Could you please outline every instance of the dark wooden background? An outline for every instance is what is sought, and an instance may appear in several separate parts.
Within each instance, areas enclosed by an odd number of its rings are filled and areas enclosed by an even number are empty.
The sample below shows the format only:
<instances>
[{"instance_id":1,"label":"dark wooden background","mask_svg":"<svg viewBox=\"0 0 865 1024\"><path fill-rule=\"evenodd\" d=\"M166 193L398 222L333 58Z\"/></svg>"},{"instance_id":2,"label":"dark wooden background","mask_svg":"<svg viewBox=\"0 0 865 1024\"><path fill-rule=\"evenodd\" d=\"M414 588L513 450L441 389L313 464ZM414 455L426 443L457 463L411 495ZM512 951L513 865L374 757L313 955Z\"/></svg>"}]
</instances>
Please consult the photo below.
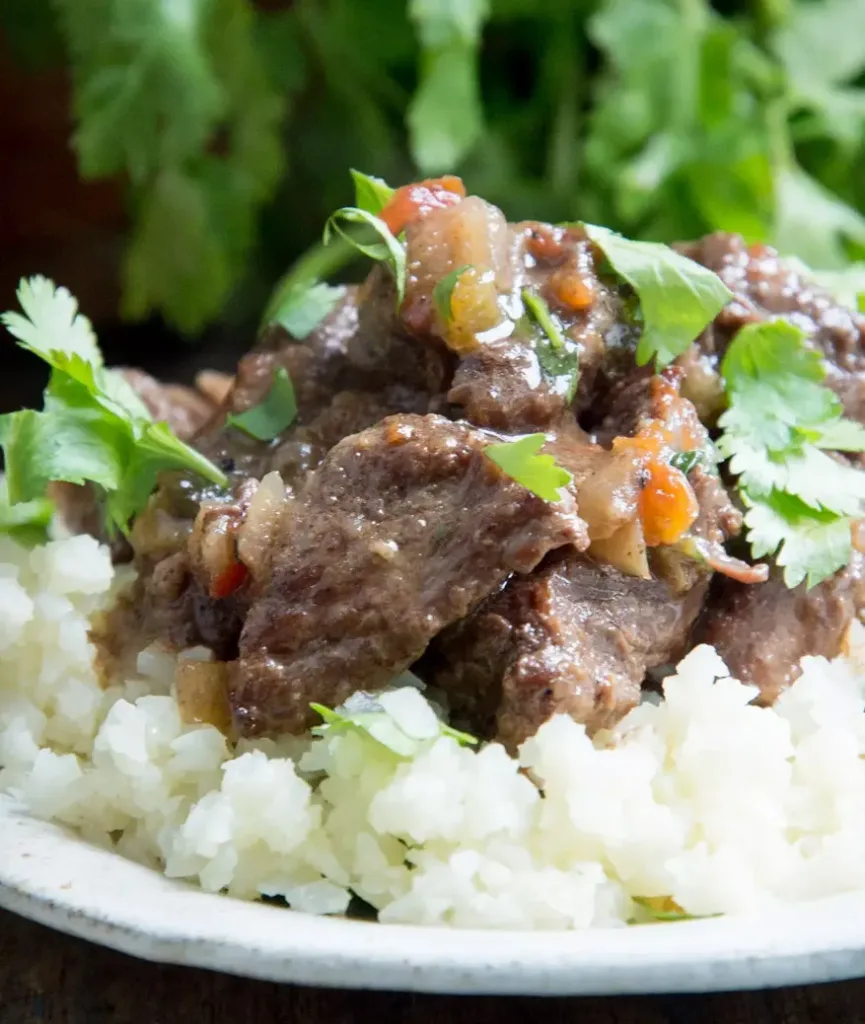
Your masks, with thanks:
<instances>
[{"instance_id":1,"label":"dark wooden background","mask_svg":"<svg viewBox=\"0 0 865 1024\"><path fill-rule=\"evenodd\" d=\"M547 1024L764 1024L851 1024L865 1020L865 981L763 992L706 995L537 1000L528 998L456 997L342 991L283 986L220 975L197 969L148 964L50 931L0 911L0 1024L217 1024L342 1024L359 1020L383 1024L528 1024L539 1020Z\"/></svg>"}]
</instances>

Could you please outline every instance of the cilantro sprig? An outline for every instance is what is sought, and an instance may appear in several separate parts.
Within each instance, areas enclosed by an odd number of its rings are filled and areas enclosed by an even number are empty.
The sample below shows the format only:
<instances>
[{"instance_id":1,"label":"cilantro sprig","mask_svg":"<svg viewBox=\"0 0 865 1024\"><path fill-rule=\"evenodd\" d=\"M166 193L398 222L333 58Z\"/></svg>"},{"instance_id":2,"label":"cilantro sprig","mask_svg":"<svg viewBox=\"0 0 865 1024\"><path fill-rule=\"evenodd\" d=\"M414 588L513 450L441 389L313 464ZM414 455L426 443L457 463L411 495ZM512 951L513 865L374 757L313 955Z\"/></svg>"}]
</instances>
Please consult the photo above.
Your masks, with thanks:
<instances>
[{"instance_id":1,"label":"cilantro sprig","mask_svg":"<svg viewBox=\"0 0 865 1024\"><path fill-rule=\"evenodd\" d=\"M226 475L201 454L177 438L165 423L155 423L145 405L122 376L105 368L91 324L78 310L76 301L67 290L40 276L22 281L17 294L24 313L5 313L1 320L22 347L43 359L52 368L41 411L25 409L0 417L0 443L5 455L6 495L0 511L0 530L34 543L46 536L48 520L45 496L47 485L54 481L94 485L104 501L108 529L126 531L133 516L143 508L162 470L177 469L193 472L217 486L227 486Z\"/></svg>"},{"instance_id":2,"label":"cilantro sprig","mask_svg":"<svg viewBox=\"0 0 865 1024\"><path fill-rule=\"evenodd\" d=\"M396 190L381 178L363 173L352 168L350 172L355 188L355 206L377 217L391 199Z\"/></svg>"},{"instance_id":3,"label":"cilantro sprig","mask_svg":"<svg viewBox=\"0 0 865 1024\"><path fill-rule=\"evenodd\" d=\"M277 288L268 304L263 321L264 325L278 324L299 341L305 340L333 310L337 304L345 296L345 288L341 286L332 286L320 281L292 283L285 289Z\"/></svg>"},{"instance_id":4,"label":"cilantro sprig","mask_svg":"<svg viewBox=\"0 0 865 1024\"><path fill-rule=\"evenodd\" d=\"M402 302L405 292L406 266L406 255L404 246L393 234L383 220L363 208L357 207L344 207L335 211L326 222L323 235L323 241L326 246L336 237L340 237L363 255L374 260L384 262L390 269L395 282L398 306ZM354 225L367 229L363 239L356 233L350 230ZM370 230L375 237L369 238Z\"/></svg>"},{"instance_id":5,"label":"cilantro sprig","mask_svg":"<svg viewBox=\"0 0 865 1024\"><path fill-rule=\"evenodd\" d=\"M525 287L522 292L523 302L529 316L541 329L543 335L535 338L534 347L543 373L554 389L559 393L563 393L567 402L571 402L575 396L579 380L579 355L577 345L570 339L566 339L561 329L542 296Z\"/></svg>"},{"instance_id":6,"label":"cilantro sprig","mask_svg":"<svg viewBox=\"0 0 865 1024\"><path fill-rule=\"evenodd\" d=\"M645 365L654 360L656 369L660 370L682 354L732 297L732 293L715 273L660 243L635 241L626 238L607 228L584 223L587 236L601 249L613 270L633 288L639 301L642 330L636 353L637 364Z\"/></svg>"},{"instance_id":7,"label":"cilantro sprig","mask_svg":"<svg viewBox=\"0 0 865 1024\"><path fill-rule=\"evenodd\" d=\"M227 424L260 441L269 441L274 439L291 425L297 414L296 397L291 380L285 368L281 367L275 371L270 389L261 402L242 413L228 415Z\"/></svg>"},{"instance_id":8,"label":"cilantro sprig","mask_svg":"<svg viewBox=\"0 0 865 1024\"><path fill-rule=\"evenodd\" d=\"M454 290L459 279L466 271L472 269L470 265L463 265L453 269L436 283L433 289L433 303L442 322L446 325L452 318L452 299Z\"/></svg>"},{"instance_id":9,"label":"cilantro sprig","mask_svg":"<svg viewBox=\"0 0 865 1024\"><path fill-rule=\"evenodd\" d=\"M453 728L438 718L424 724L428 727L421 730L422 736L412 731L387 709L388 698L385 694L380 698L362 690L351 696L340 708L334 710L314 702L310 706L322 719L324 724L313 728L313 735L324 736L329 734L355 732L372 739L399 758L410 758L416 755L426 743L441 736L450 737L463 746L473 746L478 744L477 738ZM413 700L418 703L423 700L419 693Z\"/></svg>"},{"instance_id":10,"label":"cilantro sprig","mask_svg":"<svg viewBox=\"0 0 865 1024\"><path fill-rule=\"evenodd\" d=\"M823 383L826 372L818 352L808 347L801 330L784 321L748 325L741 329L729 347L721 367L726 382L728 408L718 422L723 431L718 443L719 453L729 460L729 470L737 476L739 492L746 509L745 525L754 556L774 555L789 588L805 581L808 588L822 581L847 564L851 554L851 522L865 513L865 474L829 451L865 452L865 427L844 418L839 398Z\"/></svg>"},{"instance_id":11,"label":"cilantro sprig","mask_svg":"<svg viewBox=\"0 0 865 1024\"><path fill-rule=\"evenodd\" d=\"M484 454L510 478L545 501L554 502L561 500L560 490L572 483L572 475L556 463L552 454L538 454L546 441L544 433L534 433L514 441L491 444L485 448Z\"/></svg>"}]
</instances>

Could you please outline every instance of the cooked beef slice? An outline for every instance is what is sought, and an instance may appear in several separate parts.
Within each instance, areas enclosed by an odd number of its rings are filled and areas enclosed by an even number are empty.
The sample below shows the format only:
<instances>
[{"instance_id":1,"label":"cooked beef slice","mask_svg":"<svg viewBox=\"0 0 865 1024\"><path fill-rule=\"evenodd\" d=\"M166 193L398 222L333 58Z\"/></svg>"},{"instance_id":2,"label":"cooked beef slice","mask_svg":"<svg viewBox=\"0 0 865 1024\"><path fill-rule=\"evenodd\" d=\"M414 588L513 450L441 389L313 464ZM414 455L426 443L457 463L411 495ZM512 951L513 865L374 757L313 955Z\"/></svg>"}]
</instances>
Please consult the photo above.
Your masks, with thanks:
<instances>
[{"instance_id":1,"label":"cooked beef slice","mask_svg":"<svg viewBox=\"0 0 865 1024\"><path fill-rule=\"evenodd\" d=\"M573 425L563 424L550 436L545 449L572 472L581 517L586 521L592 542L587 554L558 553L527 577L511 579L501 592L489 598L474 614L449 629L436 641L424 666L432 682L443 687L471 725L516 746L555 712L568 713L593 730L612 723L637 702L645 672L680 657L687 649L691 628L704 602L713 564L725 558L723 544L741 528L741 514L734 508L719 477L698 463L687 475L700 511L686 538L702 546L697 558L685 547L645 547L637 518L642 466L639 446L600 447ZM674 451L704 447L709 438L691 403L677 393L682 371L670 369L658 377L639 375L620 389L607 422L607 441L662 430Z\"/></svg>"},{"instance_id":2,"label":"cooked beef slice","mask_svg":"<svg viewBox=\"0 0 865 1024\"><path fill-rule=\"evenodd\" d=\"M865 422L865 317L840 305L830 294L812 283L767 245L748 246L740 235L717 233L679 247L686 255L717 273L734 294L733 298L680 361L688 372L685 394L693 399L702 417L711 418L722 409L722 386L718 373L720 361L735 333L746 324L772 319L784 319L796 325L825 356L829 384L842 399L847 416Z\"/></svg>"},{"instance_id":3,"label":"cooked beef slice","mask_svg":"<svg viewBox=\"0 0 865 1024\"><path fill-rule=\"evenodd\" d=\"M840 652L842 640L851 622L865 607L865 556L855 551L847 568L807 591L804 584L792 589L787 588L779 574L774 573L766 584L748 587L720 577L716 578L705 612L695 632L695 642L714 644L733 676L760 689L760 702L770 705L800 674L799 660L806 655L836 656Z\"/></svg>"},{"instance_id":4,"label":"cooked beef slice","mask_svg":"<svg viewBox=\"0 0 865 1024\"><path fill-rule=\"evenodd\" d=\"M336 440L370 426L388 412L427 411L444 389L448 373L446 352L421 345L400 329L392 278L378 267L360 288L348 290L346 296L302 344L296 342L281 329L272 328L261 345L242 359L221 417L196 439L196 446L226 470L235 482L280 468L288 486L301 483L306 472L319 462ZM292 381L297 402L297 418L275 441L259 441L226 424L225 416L240 413L259 403L267 395L277 369L285 369Z\"/></svg>"},{"instance_id":5,"label":"cooked beef slice","mask_svg":"<svg viewBox=\"0 0 865 1024\"><path fill-rule=\"evenodd\" d=\"M687 648L689 632L704 599L708 578L683 594L675 594L663 581L634 578L576 553L554 555L530 576L512 579L504 590L488 599L475 614L448 629L437 642L429 680L445 690L454 713L484 736L495 736L513 750L554 714L565 712L592 731L612 725L637 703L646 671L679 658Z\"/></svg>"},{"instance_id":6,"label":"cooked beef slice","mask_svg":"<svg viewBox=\"0 0 865 1024\"><path fill-rule=\"evenodd\" d=\"M237 726L243 734L302 731L316 719L309 702L337 705L356 689L378 689L415 661L439 630L466 615L513 573L529 573L551 549L566 546L585 547L588 536L569 495L557 505L544 502L502 474L483 453L489 439L480 432L437 416L395 416L336 445L284 513L274 537L269 577L258 587L240 638L240 655L232 678L231 699Z\"/></svg>"},{"instance_id":7,"label":"cooked beef slice","mask_svg":"<svg viewBox=\"0 0 865 1024\"><path fill-rule=\"evenodd\" d=\"M167 422L174 433L183 440L190 440L204 427L217 411L217 405L201 391L180 385L162 383L140 369L124 368L119 371L146 405L154 420Z\"/></svg>"}]
</instances>

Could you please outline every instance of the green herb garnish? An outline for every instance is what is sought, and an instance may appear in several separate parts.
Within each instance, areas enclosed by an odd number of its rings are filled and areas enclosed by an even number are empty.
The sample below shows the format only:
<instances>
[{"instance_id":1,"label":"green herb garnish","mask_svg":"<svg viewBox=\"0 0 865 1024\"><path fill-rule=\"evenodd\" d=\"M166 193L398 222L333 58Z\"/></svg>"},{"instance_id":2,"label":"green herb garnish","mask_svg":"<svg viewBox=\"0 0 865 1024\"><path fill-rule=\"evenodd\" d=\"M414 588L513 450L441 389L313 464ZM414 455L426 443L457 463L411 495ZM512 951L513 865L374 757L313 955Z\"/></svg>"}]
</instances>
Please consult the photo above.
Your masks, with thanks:
<instances>
[{"instance_id":1,"label":"green herb garnish","mask_svg":"<svg viewBox=\"0 0 865 1024\"><path fill-rule=\"evenodd\" d=\"M807 345L802 331L783 320L742 327L728 349L721 367L727 388L728 408L718 421L723 433L717 445L737 480L740 495L746 507L745 525L754 557L774 554L789 588L805 580L809 588L848 564L851 553L851 523L865 513L865 473L825 453L832 450L865 451L865 427L843 418L840 400L823 382L826 372L819 354Z\"/></svg>"},{"instance_id":2,"label":"green herb garnish","mask_svg":"<svg viewBox=\"0 0 865 1024\"><path fill-rule=\"evenodd\" d=\"M525 287L522 291L522 299L528 311L543 330L552 348L558 350L565 349L565 340L559 327L553 318L545 301L540 295L534 293Z\"/></svg>"},{"instance_id":3,"label":"green herb garnish","mask_svg":"<svg viewBox=\"0 0 865 1024\"><path fill-rule=\"evenodd\" d=\"M657 922L667 922L703 919L705 917L715 917L721 915L692 915L681 909L671 897L644 897L634 896L630 898L651 916Z\"/></svg>"},{"instance_id":4,"label":"green herb garnish","mask_svg":"<svg viewBox=\"0 0 865 1024\"><path fill-rule=\"evenodd\" d=\"M698 465L704 461L704 452L700 449L694 449L675 453L670 459L670 465L677 469L686 476Z\"/></svg>"},{"instance_id":5,"label":"green herb garnish","mask_svg":"<svg viewBox=\"0 0 865 1024\"><path fill-rule=\"evenodd\" d=\"M516 441L491 444L484 449L484 454L510 478L544 500L554 502L561 500L560 489L572 483L572 475L556 463L552 454L538 454L547 439L543 433L535 433L521 438Z\"/></svg>"},{"instance_id":6,"label":"green herb garnish","mask_svg":"<svg viewBox=\"0 0 865 1024\"><path fill-rule=\"evenodd\" d=\"M285 292L276 295L267 312L266 323L279 324L295 338L302 341L328 316L345 294L345 288L341 286L331 286L323 282L313 282L309 284L295 285Z\"/></svg>"},{"instance_id":7,"label":"green herb garnish","mask_svg":"<svg viewBox=\"0 0 865 1024\"><path fill-rule=\"evenodd\" d=\"M435 284L433 291L433 299L436 310L442 322L446 324L452 319L451 299L457 281L461 275L471 268L468 264L452 270Z\"/></svg>"},{"instance_id":8,"label":"green herb garnish","mask_svg":"<svg viewBox=\"0 0 865 1024\"><path fill-rule=\"evenodd\" d=\"M578 348L574 342L565 338L543 298L526 288L522 292L523 302L532 319L541 327L544 337L535 340L535 348L541 368L548 380L563 388L566 401L570 403L576 393L579 380L579 359Z\"/></svg>"},{"instance_id":9,"label":"green herb garnish","mask_svg":"<svg viewBox=\"0 0 865 1024\"><path fill-rule=\"evenodd\" d=\"M396 287L398 306L402 301L405 293L406 259L405 249L380 218L359 207L344 207L334 212L326 223L323 236L325 246L337 234L364 255L374 260L385 262L391 269ZM361 225L371 229L379 237L380 241L363 241L347 230L345 225Z\"/></svg>"},{"instance_id":10,"label":"green herb garnish","mask_svg":"<svg viewBox=\"0 0 865 1024\"><path fill-rule=\"evenodd\" d=\"M45 534L46 516L44 501L47 484L53 481L95 485L105 504L107 528L126 531L133 516L143 508L162 470L177 469L193 472L214 484L227 486L226 475L201 454L177 438L164 423L154 423L145 405L121 375L105 368L90 322L77 311L77 303L69 292L41 276L21 281L17 296L25 314L5 313L1 319L22 347L41 357L52 369L44 396L44 411L22 410L0 417L0 443L5 455L7 502L2 516L8 531L28 532L30 542Z\"/></svg>"},{"instance_id":11,"label":"green herb garnish","mask_svg":"<svg viewBox=\"0 0 865 1024\"><path fill-rule=\"evenodd\" d=\"M227 424L260 441L270 441L277 437L292 424L297 414L296 398L292 383L287 371L282 366L274 372L272 384L267 394L260 403L239 414L230 414L227 418Z\"/></svg>"},{"instance_id":12,"label":"green herb garnish","mask_svg":"<svg viewBox=\"0 0 865 1024\"><path fill-rule=\"evenodd\" d=\"M644 365L654 360L656 369L661 369L683 353L732 297L732 293L715 273L659 243L632 241L606 228L584 223L586 234L603 252L613 270L633 288L639 301L642 331L636 352L637 364Z\"/></svg>"},{"instance_id":13,"label":"green herb garnish","mask_svg":"<svg viewBox=\"0 0 865 1024\"><path fill-rule=\"evenodd\" d=\"M394 195L395 189L388 185L383 179L351 169L351 174L355 188L355 206L377 217Z\"/></svg>"},{"instance_id":14,"label":"green herb garnish","mask_svg":"<svg viewBox=\"0 0 865 1024\"><path fill-rule=\"evenodd\" d=\"M312 728L312 732L318 736L337 731L359 731L401 758L409 758L417 754L424 744L436 736L420 739L405 732L373 695L361 691L352 695L341 709L334 710L315 702L309 705L323 720L325 725ZM450 737L461 745L477 745L477 738L452 728L439 719L438 724L438 736Z\"/></svg>"}]
</instances>

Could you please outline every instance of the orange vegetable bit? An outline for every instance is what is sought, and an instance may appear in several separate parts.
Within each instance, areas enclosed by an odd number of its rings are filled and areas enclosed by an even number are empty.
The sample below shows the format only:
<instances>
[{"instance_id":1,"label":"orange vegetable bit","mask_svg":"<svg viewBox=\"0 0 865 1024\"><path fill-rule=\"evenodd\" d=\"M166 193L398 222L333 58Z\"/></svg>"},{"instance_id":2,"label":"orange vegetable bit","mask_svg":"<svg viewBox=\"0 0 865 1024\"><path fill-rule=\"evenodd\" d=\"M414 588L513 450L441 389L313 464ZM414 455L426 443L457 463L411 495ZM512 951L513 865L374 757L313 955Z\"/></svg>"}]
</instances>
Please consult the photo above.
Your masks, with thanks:
<instances>
[{"instance_id":1,"label":"orange vegetable bit","mask_svg":"<svg viewBox=\"0 0 865 1024\"><path fill-rule=\"evenodd\" d=\"M594 301L594 290L575 270L560 270L554 274L550 280L550 287L558 303L568 309L575 311L582 311L588 309Z\"/></svg>"},{"instance_id":2,"label":"orange vegetable bit","mask_svg":"<svg viewBox=\"0 0 865 1024\"><path fill-rule=\"evenodd\" d=\"M683 473L665 461L654 459L648 462L646 466L649 478L639 497L639 514L647 546L653 546L673 544L680 540L696 519L699 512L699 505L692 489Z\"/></svg>"},{"instance_id":3,"label":"orange vegetable bit","mask_svg":"<svg viewBox=\"0 0 865 1024\"><path fill-rule=\"evenodd\" d=\"M440 178L430 179L400 187L380 213L380 217L395 236L405 229L406 225L422 218L432 211L455 205L465 198L466 192L464 184L460 178L452 175L447 175Z\"/></svg>"},{"instance_id":4,"label":"orange vegetable bit","mask_svg":"<svg viewBox=\"0 0 865 1024\"><path fill-rule=\"evenodd\" d=\"M214 580L210 587L210 597L216 600L227 598L237 590L243 584L247 577L248 571L245 565L239 562L233 562Z\"/></svg>"}]
</instances>

